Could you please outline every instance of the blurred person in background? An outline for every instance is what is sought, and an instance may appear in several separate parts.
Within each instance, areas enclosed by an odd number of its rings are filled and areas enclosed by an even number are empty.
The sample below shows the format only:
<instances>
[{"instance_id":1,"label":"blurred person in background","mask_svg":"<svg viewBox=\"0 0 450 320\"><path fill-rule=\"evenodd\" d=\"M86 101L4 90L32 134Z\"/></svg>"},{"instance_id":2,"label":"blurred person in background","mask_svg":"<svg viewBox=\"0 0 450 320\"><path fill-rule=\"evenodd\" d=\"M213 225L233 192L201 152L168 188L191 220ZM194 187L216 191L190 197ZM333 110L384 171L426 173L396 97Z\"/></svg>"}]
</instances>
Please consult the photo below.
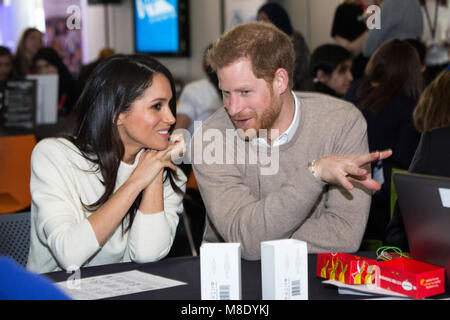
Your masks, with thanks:
<instances>
[{"instance_id":1,"label":"blurred person in background","mask_svg":"<svg viewBox=\"0 0 450 320\"><path fill-rule=\"evenodd\" d=\"M350 86L353 79L351 71L352 65L352 55L348 50L338 45L332 44L325 44L316 48L311 56L310 71L313 78L313 82L312 91L328 94L340 98L346 93Z\"/></svg>"},{"instance_id":2,"label":"blurred person in background","mask_svg":"<svg viewBox=\"0 0 450 320\"><path fill-rule=\"evenodd\" d=\"M13 66L13 57L11 52L7 47L1 46L0 47L0 84L12 78L14 73Z\"/></svg>"},{"instance_id":3,"label":"blurred person in background","mask_svg":"<svg viewBox=\"0 0 450 320\"><path fill-rule=\"evenodd\" d=\"M332 38L336 41L336 44L340 45L350 51L352 47L348 44L354 41L362 41L367 35L367 29L365 15L366 6L361 0L345 0L336 9L333 21L331 33ZM355 52L352 70L353 79L356 79L362 76L368 60L359 52Z\"/></svg>"},{"instance_id":4,"label":"blurred person in background","mask_svg":"<svg viewBox=\"0 0 450 320\"><path fill-rule=\"evenodd\" d=\"M427 83L431 82L436 76L440 72L449 64L450 58L450 10L448 6L447 0L420 0L423 17L424 25L422 40L426 45L427 49L426 61L427 67Z\"/></svg>"},{"instance_id":5,"label":"blurred person in background","mask_svg":"<svg viewBox=\"0 0 450 320\"><path fill-rule=\"evenodd\" d=\"M0 47L0 112L3 107L4 103L4 91L6 86L6 82L11 79L13 78L13 57L11 52L7 47L1 46ZM2 117L0 113L0 121Z\"/></svg>"},{"instance_id":6,"label":"blurred person in background","mask_svg":"<svg viewBox=\"0 0 450 320\"><path fill-rule=\"evenodd\" d=\"M34 73L33 66L33 57L42 46L43 44L43 35L38 29L34 28L27 28L22 34L20 39L15 53L14 58L13 64L15 72L19 77L25 77L27 74Z\"/></svg>"},{"instance_id":7,"label":"blurred person in background","mask_svg":"<svg viewBox=\"0 0 450 320\"><path fill-rule=\"evenodd\" d=\"M413 117L415 126L418 131L422 133L422 137L414 156L408 171L414 173L450 177L450 73L450 68L440 73L432 83L424 90L414 111ZM387 227L385 243L387 245L399 247L404 251L409 252L409 247L404 227L400 210L398 204L396 204L392 217Z\"/></svg>"},{"instance_id":8,"label":"blurred person in background","mask_svg":"<svg viewBox=\"0 0 450 320\"><path fill-rule=\"evenodd\" d=\"M390 218L390 186L391 172L393 168L408 169L420 138L420 134L413 126L412 115L423 88L422 66L417 52L408 42L396 39L387 42L377 49L367 64L363 78L354 82L344 97L348 101L353 102L362 112L367 122L369 148L375 150L385 150L382 148L389 148L393 150L393 156L376 164L372 168L372 177L382 185L381 190L376 192L372 198L371 209L365 238L383 240L386 226Z\"/></svg>"},{"instance_id":9,"label":"blurred person in background","mask_svg":"<svg viewBox=\"0 0 450 320\"><path fill-rule=\"evenodd\" d=\"M79 95L75 81L68 69L56 51L50 47L41 47L33 58L33 63L38 74L57 74L59 78L58 87L58 115L66 115L70 113Z\"/></svg>"}]
</instances>

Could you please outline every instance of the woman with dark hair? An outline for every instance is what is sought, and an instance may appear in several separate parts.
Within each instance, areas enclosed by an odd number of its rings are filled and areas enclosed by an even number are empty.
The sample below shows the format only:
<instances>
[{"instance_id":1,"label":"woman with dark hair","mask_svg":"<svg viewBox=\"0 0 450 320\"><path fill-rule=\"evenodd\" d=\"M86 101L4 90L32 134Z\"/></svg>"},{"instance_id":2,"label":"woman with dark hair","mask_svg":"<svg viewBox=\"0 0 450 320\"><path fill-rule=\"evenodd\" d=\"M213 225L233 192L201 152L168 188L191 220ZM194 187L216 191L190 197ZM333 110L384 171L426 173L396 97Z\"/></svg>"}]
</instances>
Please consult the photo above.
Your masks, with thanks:
<instances>
[{"instance_id":1,"label":"woman with dark hair","mask_svg":"<svg viewBox=\"0 0 450 320\"><path fill-rule=\"evenodd\" d=\"M106 59L90 76L76 107L77 122L73 136L45 139L38 143L32 155L30 188L32 197L30 250L27 268L36 272L48 272L56 270L129 261L142 262L154 261L167 256L173 242L180 214L183 210L182 201L186 178L182 171L173 164L172 159L186 152L183 136L170 136L175 120L176 97L174 80L167 68L151 57L143 55L119 55Z\"/></svg>"},{"instance_id":2,"label":"woman with dark hair","mask_svg":"<svg viewBox=\"0 0 450 320\"><path fill-rule=\"evenodd\" d=\"M10 79L14 76L13 67L13 57L10 51L7 47L1 46L0 47L0 87L5 82Z\"/></svg>"},{"instance_id":3,"label":"woman with dark hair","mask_svg":"<svg viewBox=\"0 0 450 320\"><path fill-rule=\"evenodd\" d=\"M24 77L28 74L33 73L32 67L33 65L32 61L34 56L38 50L42 47L42 32L35 28L27 28L22 34L17 47L14 57L14 62L13 62L15 73L20 77Z\"/></svg>"},{"instance_id":4,"label":"woman with dark hair","mask_svg":"<svg viewBox=\"0 0 450 320\"><path fill-rule=\"evenodd\" d=\"M393 149L393 156L374 166L372 170L374 176L382 185L381 190L373 195L366 237L382 240L384 236L384 231L390 217L390 181L392 168L408 169L421 135L413 126L412 114L423 88L423 79L420 60L416 51L410 44L405 41L396 39L387 42L377 49L367 64L364 77L354 82L344 98L354 103L362 112L367 122L367 127L369 146L370 150L383 150L387 148Z\"/></svg>"},{"instance_id":5,"label":"woman with dark hair","mask_svg":"<svg viewBox=\"0 0 450 320\"><path fill-rule=\"evenodd\" d=\"M302 34L293 28L288 14L284 8L277 3L266 3L259 8L257 14L257 20L270 22L290 37L293 44L296 57L294 72L294 83L293 90L298 91L305 91L310 90L311 83L308 69L310 54L310 52Z\"/></svg>"},{"instance_id":6,"label":"woman with dark hair","mask_svg":"<svg viewBox=\"0 0 450 320\"><path fill-rule=\"evenodd\" d=\"M414 173L446 177L450 177L450 70L450 66L446 70L442 71L431 84L428 85L422 94L413 115L415 127L422 133L420 142L415 153L408 171ZM385 244L399 247L404 251L409 252L409 246L399 206L396 204L392 217L387 226Z\"/></svg>"},{"instance_id":7,"label":"woman with dark hair","mask_svg":"<svg viewBox=\"0 0 450 320\"><path fill-rule=\"evenodd\" d=\"M414 125L419 132L423 133L432 129L450 125L450 67L447 67L447 69L441 72L434 80L434 81L427 86L421 96L417 105L414 110L413 115Z\"/></svg>"},{"instance_id":8,"label":"woman with dark hair","mask_svg":"<svg viewBox=\"0 0 450 320\"><path fill-rule=\"evenodd\" d=\"M58 83L58 113L64 115L69 114L71 111L78 97L76 82L70 73L68 69L57 52L52 47L44 47L39 49L33 58L33 64L37 73L40 74L57 74L59 78Z\"/></svg>"},{"instance_id":9,"label":"woman with dark hair","mask_svg":"<svg viewBox=\"0 0 450 320\"><path fill-rule=\"evenodd\" d=\"M337 97L342 97L347 91L353 81L353 77L351 72L352 64L352 55L348 50L338 45L330 44L324 44L315 49L311 57L310 67L310 71L313 78L313 84L312 91L324 93Z\"/></svg>"},{"instance_id":10,"label":"woman with dark hair","mask_svg":"<svg viewBox=\"0 0 450 320\"><path fill-rule=\"evenodd\" d=\"M4 101L4 89L5 91L7 81L14 78L13 62L13 57L10 50L6 47L0 45L0 120L1 122L3 117L2 112Z\"/></svg>"}]
</instances>

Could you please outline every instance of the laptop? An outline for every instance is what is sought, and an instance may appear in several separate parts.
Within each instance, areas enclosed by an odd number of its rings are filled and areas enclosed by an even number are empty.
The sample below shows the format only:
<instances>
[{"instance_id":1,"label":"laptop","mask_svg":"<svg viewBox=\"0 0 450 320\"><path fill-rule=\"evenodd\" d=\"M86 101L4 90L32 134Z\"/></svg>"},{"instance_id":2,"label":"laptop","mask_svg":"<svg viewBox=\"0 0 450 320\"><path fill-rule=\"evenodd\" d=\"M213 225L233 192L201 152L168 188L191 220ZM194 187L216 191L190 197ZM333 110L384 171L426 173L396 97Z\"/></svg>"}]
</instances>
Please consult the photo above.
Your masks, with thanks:
<instances>
[{"instance_id":1,"label":"laptop","mask_svg":"<svg viewBox=\"0 0 450 320\"><path fill-rule=\"evenodd\" d=\"M398 201L412 257L417 260L446 268L447 286L447 290L449 288L450 276L450 179L442 177L409 173L394 173L393 179L397 193Z\"/></svg>"}]
</instances>

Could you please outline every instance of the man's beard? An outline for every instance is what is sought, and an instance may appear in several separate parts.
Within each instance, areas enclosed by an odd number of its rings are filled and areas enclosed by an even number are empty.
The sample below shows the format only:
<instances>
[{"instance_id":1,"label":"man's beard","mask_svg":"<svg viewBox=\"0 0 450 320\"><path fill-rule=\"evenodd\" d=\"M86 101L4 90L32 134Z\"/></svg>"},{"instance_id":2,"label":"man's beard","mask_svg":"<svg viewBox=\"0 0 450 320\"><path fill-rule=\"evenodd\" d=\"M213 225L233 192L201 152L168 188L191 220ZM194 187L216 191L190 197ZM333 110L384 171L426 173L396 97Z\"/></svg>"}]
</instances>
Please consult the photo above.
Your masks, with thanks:
<instances>
[{"instance_id":1,"label":"man's beard","mask_svg":"<svg viewBox=\"0 0 450 320\"><path fill-rule=\"evenodd\" d=\"M253 139L257 137L263 137L270 140L270 135L269 131L273 126L275 122L278 118L280 114L282 106L281 100L276 100L273 94L273 92L271 89L271 101L269 106L265 108L265 109L261 115L257 115L254 111L246 116L237 115L231 119L241 139L248 141ZM253 118L255 122L255 126L250 127L244 126L239 127L235 124L236 119L244 119L246 118Z\"/></svg>"}]
</instances>

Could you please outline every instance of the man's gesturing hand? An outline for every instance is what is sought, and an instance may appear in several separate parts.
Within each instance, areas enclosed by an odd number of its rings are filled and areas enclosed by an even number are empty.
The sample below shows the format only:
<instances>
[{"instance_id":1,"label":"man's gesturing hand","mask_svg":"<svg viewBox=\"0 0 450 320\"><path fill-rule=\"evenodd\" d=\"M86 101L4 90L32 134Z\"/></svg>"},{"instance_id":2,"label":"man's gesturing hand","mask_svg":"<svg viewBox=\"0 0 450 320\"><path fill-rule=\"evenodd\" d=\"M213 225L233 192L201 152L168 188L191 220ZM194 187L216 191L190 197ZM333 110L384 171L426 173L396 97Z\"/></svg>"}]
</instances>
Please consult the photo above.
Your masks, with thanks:
<instances>
[{"instance_id":1,"label":"man's gesturing hand","mask_svg":"<svg viewBox=\"0 0 450 320\"><path fill-rule=\"evenodd\" d=\"M329 184L340 185L349 190L353 189L353 185L350 181L358 181L370 190L378 190L382 187L379 183L367 176L368 172L364 167L372 162L385 159L392 155L392 150L385 150L383 151L378 151L357 156L348 156L332 155L323 157L314 162L313 168L309 168L314 171L316 177L320 180Z\"/></svg>"}]
</instances>

